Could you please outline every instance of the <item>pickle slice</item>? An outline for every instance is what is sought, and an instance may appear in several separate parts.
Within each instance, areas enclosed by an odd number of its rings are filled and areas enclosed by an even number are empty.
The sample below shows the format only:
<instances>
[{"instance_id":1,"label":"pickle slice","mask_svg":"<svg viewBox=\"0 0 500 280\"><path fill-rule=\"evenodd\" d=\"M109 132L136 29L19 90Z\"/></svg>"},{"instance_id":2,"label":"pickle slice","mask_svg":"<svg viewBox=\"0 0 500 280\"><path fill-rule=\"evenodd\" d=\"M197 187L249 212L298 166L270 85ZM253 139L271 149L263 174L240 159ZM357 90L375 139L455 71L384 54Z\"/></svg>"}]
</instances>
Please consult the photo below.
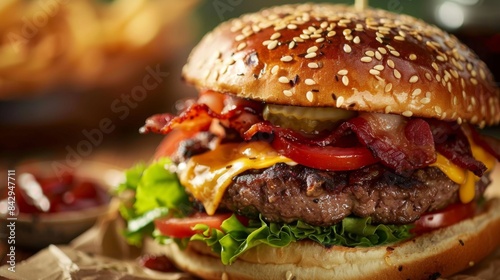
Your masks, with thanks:
<instances>
[{"instance_id":1,"label":"pickle slice","mask_svg":"<svg viewBox=\"0 0 500 280\"><path fill-rule=\"evenodd\" d=\"M336 127L340 121L354 117L357 113L354 111L350 111L342 109L326 107L310 107L292 106L268 104L264 107L263 118L278 126L292 129L297 131L301 131L307 133L316 133L326 130L330 130Z\"/></svg>"}]
</instances>

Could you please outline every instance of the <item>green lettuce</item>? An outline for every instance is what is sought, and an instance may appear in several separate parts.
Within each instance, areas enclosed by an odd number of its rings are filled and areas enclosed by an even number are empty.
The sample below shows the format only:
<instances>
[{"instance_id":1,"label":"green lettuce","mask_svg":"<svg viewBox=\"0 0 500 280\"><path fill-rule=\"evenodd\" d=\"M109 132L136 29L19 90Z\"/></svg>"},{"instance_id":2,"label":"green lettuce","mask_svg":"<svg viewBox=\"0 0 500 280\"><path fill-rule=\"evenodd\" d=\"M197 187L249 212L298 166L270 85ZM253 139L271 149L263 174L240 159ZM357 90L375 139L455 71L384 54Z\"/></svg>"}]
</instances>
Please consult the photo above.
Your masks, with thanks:
<instances>
[{"instance_id":1,"label":"green lettuce","mask_svg":"<svg viewBox=\"0 0 500 280\"><path fill-rule=\"evenodd\" d=\"M342 222L332 226L324 227L315 226L299 221L287 224L266 222L262 217L249 221L248 225L244 225L233 215L223 222L220 230L201 224L195 225L195 230L201 232L189 238L181 239L174 239L164 236L158 231L154 229L153 221L157 218L164 216L186 217L193 212L193 206L190 202L185 190L180 184L176 175L168 170L171 161L165 157L147 166L140 164L135 166L126 172L126 181L118 187L118 195L130 191L135 195L130 201L123 201L120 211L122 215L127 221L127 228L124 234L130 244L140 245L144 236L153 236L158 242L163 243L174 241L182 247L186 246L189 241L202 241L215 252L220 254L222 263L231 264L242 254L252 248L261 244L276 247L284 247L293 242L304 240L311 240L327 247L335 245L353 247L360 246L367 247L394 243L411 237L411 225L373 225L370 218L347 217Z\"/></svg>"},{"instance_id":2,"label":"green lettuce","mask_svg":"<svg viewBox=\"0 0 500 280\"><path fill-rule=\"evenodd\" d=\"M195 229L202 231L191 238L191 240L202 241L215 252L220 254L222 263L227 265L233 263L241 254L258 245L263 244L274 247L284 247L288 245L292 242L303 240L312 240L326 247L330 247L335 245L353 247L357 246L366 247L388 244L397 242L411 237L410 230L413 226L407 225L398 226L394 225L372 225L369 218L346 217L342 222L332 226L326 227L313 226L300 221L289 224L270 223L263 220L261 217L259 221L250 221L249 225L245 226L233 215L222 223L221 230L210 228L205 225L196 225Z\"/></svg>"},{"instance_id":3,"label":"green lettuce","mask_svg":"<svg viewBox=\"0 0 500 280\"><path fill-rule=\"evenodd\" d=\"M192 209L191 204L185 190L180 184L176 175L168 170L171 163L170 159L166 158L162 158L148 166L142 163L135 166L125 172L125 182L119 185L116 192L118 196L123 196L127 192L132 192L133 195L131 199L123 201L120 207L120 213L127 221L127 227L124 234L128 242L135 245L140 245L144 236L151 235L154 229L153 221L158 218L164 216L169 215L181 217L187 215Z\"/></svg>"}]
</instances>

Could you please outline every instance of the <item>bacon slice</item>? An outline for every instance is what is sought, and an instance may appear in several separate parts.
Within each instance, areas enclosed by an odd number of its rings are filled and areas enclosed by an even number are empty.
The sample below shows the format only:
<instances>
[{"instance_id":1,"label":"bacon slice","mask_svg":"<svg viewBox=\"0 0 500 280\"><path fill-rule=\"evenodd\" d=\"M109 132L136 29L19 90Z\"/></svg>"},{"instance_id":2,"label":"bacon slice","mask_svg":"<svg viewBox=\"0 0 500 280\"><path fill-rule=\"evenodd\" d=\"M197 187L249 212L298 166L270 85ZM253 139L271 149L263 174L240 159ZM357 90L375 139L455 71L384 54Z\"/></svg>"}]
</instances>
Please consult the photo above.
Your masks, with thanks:
<instances>
[{"instance_id":1,"label":"bacon slice","mask_svg":"<svg viewBox=\"0 0 500 280\"><path fill-rule=\"evenodd\" d=\"M177 128L187 131L198 131L207 130L214 119L221 121L226 127L234 129L242 134L249 129L252 124L263 121L260 115L261 107L260 103L232 97L228 97L223 110L219 113L211 109L208 105L201 103L192 104L177 116L170 114L160 114L151 116L147 119L145 124L140 130L141 133L147 133L151 132L155 133L166 134Z\"/></svg>"},{"instance_id":2,"label":"bacon slice","mask_svg":"<svg viewBox=\"0 0 500 280\"><path fill-rule=\"evenodd\" d=\"M370 149L376 158L377 158L386 166L391 168L400 173L425 167L436 161L436 156L433 138L429 126L424 120L417 118L408 119L398 115L378 114L363 113L358 117L347 121L341 125L339 129L344 131L351 130L356 134L359 141Z\"/></svg>"},{"instance_id":3,"label":"bacon slice","mask_svg":"<svg viewBox=\"0 0 500 280\"><path fill-rule=\"evenodd\" d=\"M436 150L455 164L460 167L470 170L477 176L481 177L486 170L486 166L481 162L477 160L473 157L469 141L461 126L455 123L435 120L433 119L428 119L427 121L431 127L432 132L434 139Z\"/></svg>"}]
</instances>

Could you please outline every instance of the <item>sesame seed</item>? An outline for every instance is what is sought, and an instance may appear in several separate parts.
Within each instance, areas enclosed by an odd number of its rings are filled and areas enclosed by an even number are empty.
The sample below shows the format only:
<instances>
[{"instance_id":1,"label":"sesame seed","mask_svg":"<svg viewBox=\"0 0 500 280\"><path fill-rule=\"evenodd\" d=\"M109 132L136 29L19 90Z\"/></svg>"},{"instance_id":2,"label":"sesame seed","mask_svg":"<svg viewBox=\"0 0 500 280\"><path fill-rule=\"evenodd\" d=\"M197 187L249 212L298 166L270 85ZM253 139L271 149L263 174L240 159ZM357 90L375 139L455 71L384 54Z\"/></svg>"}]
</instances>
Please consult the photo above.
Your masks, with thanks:
<instances>
[{"instance_id":1,"label":"sesame seed","mask_svg":"<svg viewBox=\"0 0 500 280\"><path fill-rule=\"evenodd\" d=\"M481 68L479 70L480 76L484 81L486 79L486 75L483 69Z\"/></svg>"},{"instance_id":2,"label":"sesame seed","mask_svg":"<svg viewBox=\"0 0 500 280\"><path fill-rule=\"evenodd\" d=\"M391 112L392 108L389 104L388 106L386 106L384 111L387 115L388 114Z\"/></svg>"},{"instance_id":3,"label":"sesame seed","mask_svg":"<svg viewBox=\"0 0 500 280\"><path fill-rule=\"evenodd\" d=\"M336 32L332 30L333 31L328 32L327 37L332 37L336 35Z\"/></svg>"},{"instance_id":4,"label":"sesame seed","mask_svg":"<svg viewBox=\"0 0 500 280\"><path fill-rule=\"evenodd\" d=\"M317 46L313 46L313 47L308 48L306 52L308 53L312 53L317 51L318 49L318 47Z\"/></svg>"},{"instance_id":5,"label":"sesame seed","mask_svg":"<svg viewBox=\"0 0 500 280\"><path fill-rule=\"evenodd\" d=\"M405 41L405 38L401 36L397 35L398 36L394 36L394 39L400 41Z\"/></svg>"},{"instance_id":6,"label":"sesame seed","mask_svg":"<svg viewBox=\"0 0 500 280\"><path fill-rule=\"evenodd\" d=\"M414 54L410 54L409 59L412 60L416 60L417 58L418 57Z\"/></svg>"},{"instance_id":7,"label":"sesame seed","mask_svg":"<svg viewBox=\"0 0 500 280\"><path fill-rule=\"evenodd\" d=\"M426 74L425 72L425 76L428 81L432 81L432 77L430 73L427 72Z\"/></svg>"},{"instance_id":8,"label":"sesame seed","mask_svg":"<svg viewBox=\"0 0 500 280\"><path fill-rule=\"evenodd\" d=\"M372 58L367 56L365 56L360 59L362 62L371 62L372 60Z\"/></svg>"},{"instance_id":9,"label":"sesame seed","mask_svg":"<svg viewBox=\"0 0 500 280\"><path fill-rule=\"evenodd\" d=\"M300 34L299 37L305 40L306 39L310 39L309 35L304 34Z\"/></svg>"},{"instance_id":10,"label":"sesame seed","mask_svg":"<svg viewBox=\"0 0 500 280\"><path fill-rule=\"evenodd\" d=\"M309 78L305 80L305 84L308 85L314 85L317 83L312 79Z\"/></svg>"},{"instance_id":11,"label":"sesame seed","mask_svg":"<svg viewBox=\"0 0 500 280\"><path fill-rule=\"evenodd\" d=\"M462 123L463 122L461 117L459 117L457 118L457 122L460 126Z\"/></svg>"},{"instance_id":12,"label":"sesame seed","mask_svg":"<svg viewBox=\"0 0 500 280\"><path fill-rule=\"evenodd\" d=\"M396 78L399 79L401 78L401 73L396 69L394 69L393 73Z\"/></svg>"},{"instance_id":13,"label":"sesame seed","mask_svg":"<svg viewBox=\"0 0 500 280\"><path fill-rule=\"evenodd\" d=\"M275 40L281 37L281 33L277 32L273 34L272 34L270 38L270 40Z\"/></svg>"},{"instance_id":14,"label":"sesame seed","mask_svg":"<svg viewBox=\"0 0 500 280\"><path fill-rule=\"evenodd\" d=\"M378 50L381 54L387 54L387 50L385 48L381 47L379 47Z\"/></svg>"},{"instance_id":15,"label":"sesame seed","mask_svg":"<svg viewBox=\"0 0 500 280\"><path fill-rule=\"evenodd\" d=\"M469 72L472 71L473 67L471 63L467 63L466 68L467 66L467 69Z\"/></svg>"},{"instance_id":16,"label":"sesame seed","mask_svg":"<svg viewBox=\"0 0 500 280\"><path fill-rule=\"evenodd\" d=\"M289 62L293 60L293 57L289 55L285 56L280 59L282 62Z\"/></svg>"},{"instance_id":17,"label":"sesame seed","mask_svg":"<svg viewBox=\"0 0 500 280\"><path fill-rule=\"evenodd\" d=\"M297 25L293 24L288 24L287 27L289 29L294 30L292 29L297 29Z\"/></svg>"},{"instance_id":18,"label":"sesame seed","mask_svg":"<svg viewBox=\"0 0 500 280\"><path fill-rule=\"evenodd\" d=\"M341 107L344 102L344 98L345 97L341 96L337 98L336 102L336 106L337 108Z\"/></svg>"},{"instance_id":19,"label":"sesame seed","mask_svg":"<svg viewBox=\"0 0 500 280\"><path fill-rule=\"evenodd\" d=\"M305 58L313 58L317 56L317 53L313 52L312 53L308 53L306 56L305 54Z\"/></svg>"},{"instance_id":20,"label":"sesame seed","mask_svg":"<svg viewBox=\"0 0 500 280\"><path fill-rule=\"evenodd\" d=\"M455 105L456 106L458 102L458 100L457 96L454 96L453 99L453 105Z\"/></svg>"},{"instance_id":21,"label":"sesame seed","mask_svg":"<svg viewBox=\"0 0 500 280\"><path fill-rule=\"evenodd\" d=\"M410 76L409 82L412 83L416 83L419 79L419 77L415 75L411 77Z\"/></svg>"},{"instance_id":22,"label":"sesame seed","mask_svg":"<svg viewBox=\"0 0 500 280\"><path fill-rule=\"evenodd\" d=\"M235 41L241 41L245 39L245 36L242 34L240 34L235 37Z\"/></svg>"},{"instance_id":23,"label":"sesame seed","mask_svg":"<svg viewBox=\"0 0 500 280\"><path fill-rule=\"evenodd\" d=\"M288 46L290 48L288 49L293 49L294 48L296 44L295 41L291 41Z\"/></svg>"},{"instance_id":24,"label":"sesame seed","mask_svg":"<svg viewBox=\"0 0 500 280\"><path fill-rule=\"evenodd\" d=\"M357 37L354 37L353 41L355 44L359 44L360 43L360 39L359 36L355 36Z\"/></svg>"},{"instance_id":25,"label":"sesame seed","mask_svg":"<svg viewBox=\"0 0 500 280\"><path fill-rule=\"evenodd\" d=\"M383 44L383 41L380 37L376 37L376 40L381 44Z\"/></svg>"},{"instance_id":26,"label":"sesame seed","mask_svg":"<svg viewBox=\"0 0 500 280\"><path fill-rule=\"evenodd\" d=\"M388 83L385 87L385 92L390 92L392 89L392 83Z\"/></svg>"},{"instance_id":27,"label":"sesame seed","mask_svg":"<svg viewBox=\"0 0 500 280\"><path fill-rule=\"evenodd\" d=\"M413 114L413 112L409 111L405 111L401 114L406 117L411 117Z\"/></svg>"},{"instance_id":28,"label":"sesame seed","mask_svg":"<svg viewBox=\"0 0 500 280\"><path fill-rule=\"evenodd\" d=\"M478 83L477 79L475 78L470 78L470 82L475 85L479 84Z\"/></svg>"},{"instance_id":29,"label":"sesame seed","mask_svg":"<svg viewBox=\"0 0 500 280\"><path fill-rule=\"evenodd\" d=\"M351 45L345 44L344 43L343 49L346 53L350 53L352 50L350 46Z\"/></svg>"},{"instance_id":30,"label":"sesame seed","mask_svg":"<svg viewBox=\"0 0 500 280\"><path fill-rule=\"evenodd\" d=\"M279 41L275 40L273 41L267 45L267 48L270 50L272 50L276 48L278 44L278 42Z\"/></svg>"},{"instance_id":31,"label":"sesame seed","mask_svg":"<svg viewBox=\"0 0 500 280\"><path fill-rule=\"evenodd\" d=\"M317 40L314 42L318 43L321 43L325 41L325 38L322 37L322 38L315 39Z\"/></svg>"},{"instance_id":32,"label":"sesame seed","mask_svg":"<svg viewBox=\"0 0 500 280\"><path fill-rule=\"evenodd\" d=\"M237 47L237 50L240 51L244 49L247 45L245 42L240 43Z\"/></svg>"},{"instance_id":33,"label":"sesame seed","mask_svg":"<svg viewBox=\"0 0 500 280\"><path fill-rule=\"evenodd\" d=\"M279 72L279 67L280 66L276 65L272 67L271 72L273 75L277 74L278 70Z\"/></svg>"},{"instance_id":34,"label":"sesame seed","mask_svg":"<svg viewBox=\"0 0 500 280\"><path fill-rule=\"evenodd\" d=\"M292 94L292 91L288 90L283 90L283 93L284 95L289 97L292 96L293 92Z\"/></svg>"},{"instance_id":35,"label":"sesame seed","mask_svg":"<svg viewBox=\"0 0 500 280\"><path fill-rule=\"evenodd\" d=\"M416 96L420 95L422 91L421 90L420 88L416 88L412 93L412 96Z\"/></svg>"},{"instance_id":36,"label":"sesame seed","mask_svg":"<svg viewBox=\"0 0 500 280\"><path fill-rule=\"evenodd\" d=\"M380 71L379 70L371 69L369 71L370 74L375 75L380 75Z\"/></svg>"},{"instance_id":37,"label":"sesame seed","mask_svg":"<svg viewBox=\"0 0 500 280\"><path fill-rule=\"evenodd\" d=\"M317 29L313 26L309 26L308 29L310 32L315 32L316 30Z\"/></svg>"},{"instance_id":38,"label":"sesame seed","mask_svg":"<svg viewBox=\"0 0 500 280\"><path fill-rule=\"evenodd\" d=\"M387 62L387 64L389 67L394 69L395 68L395 64L392 60L388 59Z\"/></svg>"},{"instance_id":39,"label":"sesame seed","mask_svg":"<svg viewBox=\"0 0 500 280\"><path fill-rule=\"evenodd\" d=\"M426 104L430 103L431 100L429 99L431 98L425 97L421 99L420 98L420 103L425 104Z\"/></svg>"},{"instance_id":40,"label":"sesame seed","mask_svg":"<svg viewBox=\"0 0 500 280\"><path fill-rule=\"evenodd\" d=\"M342 69L337 72L338 75L342 75L343 76L348 74L348 70L344 69Z\"/></svg>"},{"instance_id":41,"label":"sesame seed","mask_svg":"<svg viewBox=\"0 0 500 280\"><path fill-rule=\"evenodd\" d=\"M342 79L342 83L346 86L348 86L349 82L349 80L347 76L343 76Z\"/></svg>"},{"instance_id":42,"label":"sesame seed","mask_svg":"<svg viewBox=\"0 0 500 280\"><path fill-rule=\"evenodd\" d=\"M400 53L399 52L395 50L391 50L390 53L395 56L398 57L400 56Z\"/></svg>"},{"instance_id":43,"label":"sesame seed","mask_svg":"<svg viewBox=\"0 0 500 280\"><path fill-rule=\"evenodd\" d=\"M384 70L384 66L379 64L380 65L376 65L372 68L380 71Z\"/></svg>"},{"instance_id":44,"label":"sesame seed","mask_svg":"<svg viewBox=\"0 0 500 280\"><path fill-rule=\"evenodd\" d=\"M328 23L329 22L325 21L321 23L320 27L324 29L328 27Z\"/></svg>"},{"instance_id":45,"label":"sesame seed","mask_svg":"<svg viewBox=\"0 0 500 280\"><path fill-rule=\"evenodd\" d=\"M375 57L377 60L381 60L382 58L382 56L380 52L379 51L375 51Z\"/></svg>"},{"instance_id":46,"label":"sesame seed","mask_svg":"<svg viewBox=\"0 0 500 280\"><path fill-rule=\"evenodd\" d=\"M319 67L318 63L314 62L310 62L312 63L308 63L308 67L313 69L318 68L319 68Z\"/></svg>"},{"instance_id":47,"label":"sesame seed","mask_svg":"<svg viewBox=\"0 0 500 280\"><path fill-rule=\"evenodd\" d=\"M439 69L438 65L434 62L432 62L431 66L437 71L439 71Z\"/></svg>"},{"instance_id":48,"label":"sesame seed","mask_svg":"<svg viewBox=\"0 0 500 280\"><path fill-rule=\"evenodd\" d=\"M313 102L314 96L312 91L309 91L306 93L306 97L309 102Z\"/></svg>"},{"instance_id":49,"label":"sesame seed","mask_svg":"<svg viewBox=\"0 0 500 280\"><path fill-rule=\"evenodd\" d=\"M370 51L366 51L365 54L366 55L370 57L373 57L375 53L373 51L369 50Z\"/></svg>"},{"instance_id":50,"label":"sesame seed","mask_svg":"<svg viewBox=\"0 0 500 280\"><path fill-rule=\"evenodd\" d=\"M435 78L437 81L438 82L442 81L441 80L441 76L438 74L436 74Z\"/></svg>"},{"instance_id":51,"label":"sesame seed","mask_svg":"<svg viewBox=\"0 0 500 280\"><path fill-rule=\"evenodd\" d=\"M450 82L447 83L447 88L450 93L452 92L452 86Z\"/></svg>"},{"instance_id":52,"label":"sesame seed","mask_svg":"<svg viewBox=\"0 0 500 280\"><path fill-rule=\"evenodd\" d=\"M436 59L442 62L446 60L445 59L443 56L439 55L435 57L437 58Z\"/></svg>"},{"instance_id":53,"label":"sesame seed","mask_svg":"<svg viewBox=\"0 0 500 280\"><path fill-rule=\"evenodd\" d=\"M310 38L314 39L321 38L321 34L315 34L317 33L310 35Z\"/></svg>"},{"instance_id":54,"label":"sesame seed","mask_svg":"<svg viewBox=\"0 0 500 280\"><path fill-rule=\"evenodd\" d=\"M295 37L294 36L293 41L298 43L299 42L303 42L305 41L301 38L299 37Z\"/></svg>"},{"instance_id":55,"label":"sesame seed","mask_svg":"<svg viewBox=\"0 0 500 280\"><path fill-rule=\"evenodd\" d=\"M352 32L352 30L348 29L344 29L343 31L343 35L346 36L351 34Z\"/></svg>"},{"instance_id":56,"label":"sesame seed","mask_svg":"<svg viewBox=\"0 0 500 280\"><path fill-rule=\"evenodd\" d=\"M282 76L281 77L280 76L278 80L280 83L287 84L291 81L287 78L288 77Z\"/></svg>"}]
</instances>

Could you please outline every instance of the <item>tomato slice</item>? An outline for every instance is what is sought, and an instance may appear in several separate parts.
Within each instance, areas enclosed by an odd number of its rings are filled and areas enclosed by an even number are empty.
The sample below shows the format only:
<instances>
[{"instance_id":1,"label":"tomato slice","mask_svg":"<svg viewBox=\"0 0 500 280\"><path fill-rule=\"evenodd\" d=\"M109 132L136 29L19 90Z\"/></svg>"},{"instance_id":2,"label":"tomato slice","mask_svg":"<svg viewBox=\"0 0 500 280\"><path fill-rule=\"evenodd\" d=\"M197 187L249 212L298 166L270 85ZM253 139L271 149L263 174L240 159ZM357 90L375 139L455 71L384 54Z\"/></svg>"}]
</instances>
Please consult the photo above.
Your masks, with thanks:
<instances>
[{"instance_id":1,"label":"tomato slice","mask_svg":"<svg viewBox=\"0 0 500 280\"><path fill-rule=\"evenodd\" d=\"M189 217L181 218L159 218L154 221L156 229L158 229L163 235L175 238L188 238L199 232L192 230L194 226L198 224L203 224L208 226L211 228L220 229L222 222L227 219L233 214L229 213L217 214L211 216L205 213L197 213L194 215Z\"/></svg>"},{"instance_id":2,"label":"tomato slice","mask_svg":"<svg viewBox=\"0 0 500 280\"><path fill-rule=\"evenodd\" d=\"M154 155L154 159L158 159L162 157L168 157L173 155L177 150L181 141L188 139L193 137L198 131L187 131L179 129L176 129L168 133L161 142L157 148Z\"/></svg>"},{"instance_id":3,"label":"tomato slice","mask_svg":"<svg viewBox=\"0 0 500 280\"><path fill-rule=\"evenodd\" d=\"M417 234L421 234L435 230L453 225L474 216L476 209L476 202L472 202L467 204L459 203L453 204L441 210L433 212L426 213L421 216L415 223L415 227L410 232Z\"/></svg>"},{"instance_id":4,"label":"tomato slice","mask_svg":"<svg viewBox=\"0 0 500 280\"><path fill-rule=\"evenodd\" d=\"M295 141L287 139L275 133L275 137L272 143L273 148L277 150L281 154L293 160L298 163L312 168L335 171L354 170L377 162L378 160L374 158L370 150L365 147L348 147L350 148L327 146L316 146L298 143Z\"/></svg>"}]
</instances>

